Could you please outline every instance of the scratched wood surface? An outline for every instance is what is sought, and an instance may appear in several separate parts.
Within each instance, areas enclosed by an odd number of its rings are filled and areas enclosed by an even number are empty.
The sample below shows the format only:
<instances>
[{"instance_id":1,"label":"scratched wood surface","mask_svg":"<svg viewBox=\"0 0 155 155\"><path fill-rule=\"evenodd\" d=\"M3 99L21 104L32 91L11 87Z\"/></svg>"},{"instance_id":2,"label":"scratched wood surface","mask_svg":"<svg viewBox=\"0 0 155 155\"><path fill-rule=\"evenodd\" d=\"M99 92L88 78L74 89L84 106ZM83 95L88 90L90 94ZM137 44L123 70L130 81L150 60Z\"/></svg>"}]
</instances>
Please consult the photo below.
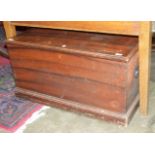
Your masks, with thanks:
<instances>
[{"instance_id":1,"label":"scratched wood surface","mask_svg":"<svg viewBox=\"0 0 155 155\"><path fill-rule=\"evenodd\" d=\"M63 31L53 30L31 29L7 41L8 47L17 87L28 90L65 100L66 102L70 101L75 102L75 107L69 107L73 109L77 106L76 103L79 103L83 106L91 106L110 111L122 115L126 114L138 93L138 77L134 76L135 69L138 65L138 55L137 51L138 37L115 36L111 35L93 33ZM31 95L29 98L33 98Z\"/></svg>"}]
</instances>

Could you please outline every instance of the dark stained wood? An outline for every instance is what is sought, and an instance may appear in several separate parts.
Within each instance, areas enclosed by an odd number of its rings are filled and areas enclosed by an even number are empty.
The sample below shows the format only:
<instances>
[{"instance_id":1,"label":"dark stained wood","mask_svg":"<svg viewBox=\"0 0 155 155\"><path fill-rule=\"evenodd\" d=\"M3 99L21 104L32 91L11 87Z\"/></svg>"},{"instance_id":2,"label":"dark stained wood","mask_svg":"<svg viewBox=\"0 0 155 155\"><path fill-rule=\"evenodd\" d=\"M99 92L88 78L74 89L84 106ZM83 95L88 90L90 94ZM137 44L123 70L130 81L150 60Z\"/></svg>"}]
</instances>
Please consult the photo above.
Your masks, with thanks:
<instances>
[{"instance_id":1,"label":"dark stained wood","mask_svg":"<svg viewBox=\"0 0 155 155\"><path fill-rule=\"evenodd\" d=\"M20 71L15 68L15 74L19 76L16 79L17 85L20 87L40 92L46 94L56 96L62 98L80 102L87 104L91 104L104 108L110 109L114 111L125 111L125 108L124 103L126 98L125 97L125 88L117 88L114 86L89 80L79 79L77 79L73 77L63 77L59 75L55 75L51 74L50 75L42 73L38 73L34 71L24 71L26 70ZM33 80L31 79L35 79L35 81ZM116 96L118 96L117 98L116 100Z\"/></svg>"},{"instance_id":2,"label":"dark stained wood","mask_svg":"<svg viewBox=\"0 0 155 155\"><path fill-rule=\"evenodd\" d=\"M68 100L66 100L59 98L51 96L48 96L48 95L35 92L20 88L17 87L16 90L16 95L20 97L21 97L44 104L71 111L75 112L79 112L84 114L85 115L92 117L98 118L104 120L111 121L118 124L127 126L133 115L138 106L137 104L139 100L139 96L137 95L134 99L127 111L126 113L120 113L114 112L100 108L96 107L92 105L87 106L87 105L79 103L80 102L75 102Z\"/></svg>"},{"instance_id":3,"label":"dark stained wood","mask_svg":"<svg viewBox=\"0 0 155 155\"><path fill-rule=\"evenodd\" d=\"M12 63L13 67L24 68L26 69L29 68L32 70L40 72L60 74L62 76L73 77L78 79L79 78L84 78L90 80L101 82L121 87L126 87L126 72L127 64L119 62L113 62L109 60L105 60L101 59L100 60L89 57L85 57L77 55L73 55L55 52L50 52L46 50L39 51L36 49L30 50L32 49L28 49L23 46L21 46L20 50L23 51L19 53L19 47L17 50L17 46L12 47L14 46L11 45L10 47L13 51L9 55L13 58ZM44 57L44 59L41 58ZM113 76L110 75L113 74Z\"/></svg>"},{"instance_id":4,"label":"dark stained wood","mask_svg":"<svg viewBox=\"0 0 155 155\"><path fill-rule=\"evenodd\" d=\"M27 46L27 48L32 48L30 47L52 50L54 50L65 53L64 52L72 54L77 54L99 58L112 59L119 61L128 61L137 50L137 41L138 43L137 37L122 36L106 35L106 34L79 32L67 31L53 30L35 29L31 29L28 34L27 32L26 32L13 38L13 44ZM9 44L11 44L11 41L9 41Z\"/></svg>"},{"instance_id":5,"label":"dark stained wood","mask_svg":"<svg viewBox=\"0 0 155 155\"><path fill-rule=\"evenodd\" d=\"M69 101L75 103L80 103L81 106L92 106L102 110L106 110L109 111L109 117L117 118L111 115L110 111L119 115L123 115L127 113L135 100L138 92L138 77L134 76L135 70L138 65L137 40L137 37L114 36L110 35L75 32L52 30L34 30L32 29L11 39L7 43L8 47L17 87L22 90L35 92L50 96L65 100L65 103ZM128 119L124 118L124 122ZM34 98L31 95L27 96Z\"/></svg>"}]
</instances>

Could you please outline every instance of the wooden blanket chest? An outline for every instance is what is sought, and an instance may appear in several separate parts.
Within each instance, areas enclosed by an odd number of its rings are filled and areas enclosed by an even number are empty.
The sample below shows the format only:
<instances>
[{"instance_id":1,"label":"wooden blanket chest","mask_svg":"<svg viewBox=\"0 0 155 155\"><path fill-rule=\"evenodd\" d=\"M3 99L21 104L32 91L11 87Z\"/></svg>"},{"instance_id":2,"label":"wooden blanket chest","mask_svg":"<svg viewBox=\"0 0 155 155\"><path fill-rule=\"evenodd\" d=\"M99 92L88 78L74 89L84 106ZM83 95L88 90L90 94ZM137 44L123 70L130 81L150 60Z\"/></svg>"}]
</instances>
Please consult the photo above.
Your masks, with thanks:
<instances>
[{"instance_id":1,"label":"wooden blanket chest","mask_svg":"<svg viewBox=\"0 0 155 155\"><path fill-rule=\"evenodd\" d=\"M58 30L38 29L30 29L8 40L7 44L16 82L16 95L40 102L48 105L79 112L102 119L112 121L123 125L128 123L137 106L138 100L138 66L137 37L112 35L93 33Z\"/></svg>"}]
</instances>

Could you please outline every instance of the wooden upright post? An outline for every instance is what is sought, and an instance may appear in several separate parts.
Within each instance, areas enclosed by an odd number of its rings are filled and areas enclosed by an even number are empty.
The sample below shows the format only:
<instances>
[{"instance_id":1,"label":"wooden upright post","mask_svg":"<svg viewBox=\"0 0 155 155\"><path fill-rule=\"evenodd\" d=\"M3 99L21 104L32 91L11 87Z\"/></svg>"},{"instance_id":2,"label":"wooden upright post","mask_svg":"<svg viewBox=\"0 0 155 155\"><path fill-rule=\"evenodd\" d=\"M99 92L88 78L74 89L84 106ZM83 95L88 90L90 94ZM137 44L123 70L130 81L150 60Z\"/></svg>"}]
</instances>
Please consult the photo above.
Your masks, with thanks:
<instances>
[{"instance_id":1,"label":"wooden upright post","mask_svg":"<svg viewBox=\"0 0 155 155\"><path fill-rule=\"evenodd\" d=\"M11 24L12 23L8 21L4 21L3 23L5 30L7 39L10 39L8 38L12 37L16 35L16 31L15 26Z\"/></svg>"},{"instance_id":2,"label":"wooden upright post","mask_svg":"<svg viewBox=\"0 0 155 155\"><path fill-rule=\"evenodd\" d=\"M140 76L139 86L140 90L140 110L141 114L146 115L147 115L148 111L149 93L149 89L150 71L150 66L151 46L152 36L151 31L152 33L151 27L152 23L150 22L141 22L140 26L139 43L139 52Z\"/></svg>"}]
</instances>

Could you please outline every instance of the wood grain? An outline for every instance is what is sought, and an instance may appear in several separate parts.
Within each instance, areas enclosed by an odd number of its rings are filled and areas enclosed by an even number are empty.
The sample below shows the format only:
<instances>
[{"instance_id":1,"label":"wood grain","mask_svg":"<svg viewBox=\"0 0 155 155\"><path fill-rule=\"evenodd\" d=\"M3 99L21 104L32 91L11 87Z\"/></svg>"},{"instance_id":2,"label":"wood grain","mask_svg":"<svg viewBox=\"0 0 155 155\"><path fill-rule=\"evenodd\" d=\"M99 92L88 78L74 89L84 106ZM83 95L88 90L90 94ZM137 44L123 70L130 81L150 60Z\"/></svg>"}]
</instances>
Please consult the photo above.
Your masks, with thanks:
<instances>
[{"instance_id":1,"label":"wood grain","mask_svg":"<svg viewBox=\"0 0 155 155\"><path fill-rule=\"evenodd\" d=\"M92 117L98 118L104 120L113 122L117 124L127 126L132 117L134 113L137 108L137 104L139 100L139 96L137 95L134 99L130 107L127 111L127 112L122 114L99 108L92 105L88 105L82 104L81 103L68 100L66 100L51 96L45 94L39 93L25 89L19 88L17 86L16 90L16 94L17 96L32 100L33 101L41 103L45 103L47 105L51 105L58 108L75 112L82 113L85 115Z\"/></svg>"},{"instance_id":2,"label":"wood grain","mask_svg":"<svg viewBox=\"0 0 155 155\"><path fill-rule=\"evenodd\" d=\"M146 63L143 64L143 61L148 61L150 60L146 60L145 53L148 58L149 50L147 47L146 53L142 49L141 51L141 47L147 43L150 44L149 40L151 36L150 32L151 30L151 26L149 26L149 31L146 25L146 27L144 26L141 30L141 24L151 25L153 23L149 21L139 22L132 21L128 22L124 22L120 21L118 22L110 21L112 22L100 21L102 22L96 21L93 22L89 21L82 22L78 21L77 22L65 21L61 22L55 21L25 21L23 22L15 21L13 22L6 22L9 26L9 28L8 29L6 25L5 28L6 33L8 37L7 38L11 37L9 36L14 36L15 32L15 27L18 26L23 26L41 28L50 28L75 30L87 31L103 33L117 34L130 35L140 36L143 33L139 43L140 48L139 52L140 56L139 67L140 65L140 95L140 103L141 114L145 115L147 114L148 104L148 89L149 83L148 85L149 73L149 66L147 62L146 64L147 66L143 65ZM144 73L146 77L144 79L143 76L143 72L146 72ZM149 39L147 40L147 42L145 38ZM4 26L5 24L5 22L4 21ZM148 46L150 45L145 45Z\"/></svg>"},{"instance_id":3,"label":"wood grain","mask_svg":"<svg viewBox=\"0 0 155 155\"><path fill-rule=\"evenodd\" d=\"M62 29L72 30L85 31L99 32L106 33L117 34L134 35L139 35L139 31L140 23L135 21L135 22L128 21L124 22L118 21L112 22L114 21L19 21L13 21L12 24L16 26L26 26L43 28L47 28Z\"/></svg>"},{"instance_id":4,"label":"wood grain","mask_svg":"<svg viewBox=\"0 0 155 155\"><path fill-rule=\"evenodd\" d=\"M66 53L71 53L89 56L92 57L105 58L114 59L120 61L128 61L137 50L138 46L137 45L138 40L137 37L117 36L103 34L93 33L89 33L66 31L36 29L32 29L27 31L30 33L24 32L23 34L13 38L13 40L12 38L13 44L20 45L24 45L28 44L29 47L36 48L46 49L51 50L62 51ZM10 44L12 43L9 40Z\"/></svg>"},{"instance_id":5,"label":"wood grain","mask_svg":"<svg viewBox=\"0 0 155 155\"><path fill-rule=\"evenodd\" d=\"M134 71L138 64L138 57L136 49L138 40L134 37L116 36L101 34L84 33L49 30L29 30L15 37L7 42L8 47L17 87L46 95L73 102L77 102L85 106L93 106L101 109L119 113L120 115L126 113L131 106L133 101L137 95L138 91L137 87L138 79L134 75ZM103 57L97 57L93 56L100 52ZM94 54L85 54L86 51ZM113 55L113 60L109 55ZM118 55L118 52L123 55ZM74 53L77 49L79 51ZM121 60L123 56L124 61ZM64 47L61 45L67 45Z\"/></svg>"},{"instance_id":6,"label":"wood grain","mask_svg":"<svg viewBox=\"0 0 155 155\"><path fill-rule=\"evenodd\" d=\"M141 28L140 33L141 31L139 38L139 53L140 71L140 110L143 115L147 115L148 113L148 109L149 97L148 99L149 93L149 89L150 71L150 63L151 43L152 39L151 30L151 23L147 22L142 22L141 24Z\"/></svg>"},{"instance_id":7,"label":"wood grain","mask_svg":"<svg viewBox=\"0 0 155 155\"><path fill-rule=\"evenodd\" d=\"M8 39L12 37L16 36L16 31L15 26L11 24L12 23L8 21L4 21L3 23L5 30L7 39Z\"/></svg>"}]
</instances>

